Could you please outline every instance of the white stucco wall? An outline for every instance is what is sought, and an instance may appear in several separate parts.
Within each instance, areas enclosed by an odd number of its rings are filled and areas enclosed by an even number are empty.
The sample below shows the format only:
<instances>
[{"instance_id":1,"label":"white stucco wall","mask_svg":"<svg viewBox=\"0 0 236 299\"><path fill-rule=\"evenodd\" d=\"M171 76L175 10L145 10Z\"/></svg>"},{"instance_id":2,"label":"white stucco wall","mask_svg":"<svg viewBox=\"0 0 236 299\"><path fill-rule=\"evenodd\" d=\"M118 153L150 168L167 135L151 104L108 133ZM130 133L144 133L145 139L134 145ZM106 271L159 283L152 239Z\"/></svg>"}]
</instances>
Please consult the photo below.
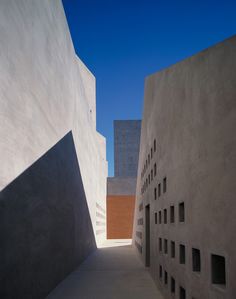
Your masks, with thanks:
<instances>
[{"instance_id":1,"label":"white stucco wall","mask_svg":"<svg viewBox=\"0 0 236 299\"><path fill-rule=\"evenodd\" d=\"M94 227L94 231L99 230L96 226L96 202L105 210L107 166L106 157L106 141L96 130L95 78L75 54L61 0L1 0L0 5L0 93L0 162L1 166L0 177L0 190L4 188L45 153L67 133L72 130L91 217ZM97 235L98 243L105 238L106 232Z\"/></svg>"}]
</instances>

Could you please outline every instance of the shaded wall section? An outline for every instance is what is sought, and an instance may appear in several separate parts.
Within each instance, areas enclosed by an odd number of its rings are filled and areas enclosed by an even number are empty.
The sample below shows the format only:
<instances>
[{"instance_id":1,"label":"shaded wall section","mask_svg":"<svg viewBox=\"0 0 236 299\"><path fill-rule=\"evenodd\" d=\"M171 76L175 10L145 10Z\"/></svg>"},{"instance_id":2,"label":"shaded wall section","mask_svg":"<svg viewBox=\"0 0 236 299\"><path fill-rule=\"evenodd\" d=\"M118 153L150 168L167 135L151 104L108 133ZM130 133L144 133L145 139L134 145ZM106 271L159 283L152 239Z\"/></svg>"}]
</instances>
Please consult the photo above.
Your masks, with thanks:
<instances>
[{"instance_id":1,"label":"shaded wall section","mask_svg":"<svg viewBox=\"0 0 236 299\"><path fill-rule=\"evenodd\" d=\"M0 276L0 298L9 299L39 299L43 298L90 253L96 248L95 239L84 190L79 166L71 131L62 139L44 155L0 192L0 263L1 267Z\"/></svg>"}]
</instances>

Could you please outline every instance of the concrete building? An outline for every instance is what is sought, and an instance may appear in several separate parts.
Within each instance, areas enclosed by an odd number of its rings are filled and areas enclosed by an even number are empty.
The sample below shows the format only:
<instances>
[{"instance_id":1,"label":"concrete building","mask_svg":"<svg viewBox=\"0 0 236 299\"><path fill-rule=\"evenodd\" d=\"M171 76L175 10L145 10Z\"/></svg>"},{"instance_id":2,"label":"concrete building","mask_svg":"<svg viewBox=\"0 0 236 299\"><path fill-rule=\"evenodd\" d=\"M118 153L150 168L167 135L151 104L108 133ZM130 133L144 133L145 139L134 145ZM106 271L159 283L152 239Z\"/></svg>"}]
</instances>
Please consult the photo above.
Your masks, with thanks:
<instances>
[{"instance_id":1,"label":"concrete building","mask_svg":"<svg viewBox=\"0 0 236 299\"><path fill-rule=\"evenodd\" d=\"M133 232L134 244L143 261L150 270L152 276L157 285L161 290L165 298L192 299L234 299L236 295L236 239L236 219L235 215L236 205L235 197L236 191L236 136L234 132L236 125L236 36L235 36L177 64L148 77L145 84L145 98L142 125L137 184L134 228Z\"/></svg>"},{"instance_id":2,"label":"concrete building","mask_svg":"<svg viewBox=\"0 0 236 299\"><path fill-rule=\"evenodd\" d=\"M141 124L141 120L114 120L114 169L115 177L109 177L107 181L107 235L108 239L127 239L132 237L135 198L136 184L139 150L140 140Z\"/></svg>"},{"instance_id":3,"label":"concrete building","mask_svg":"<svg viewBox=\"0 0 236 299\"><path fill-rule=\"evenodd\" d=\"M0 148L0 191L0 298L19 298L30 299L44 298L62 279L79 265L106 237L106 186L107 170L105 138L96 131L95 78L75 54L61 0L13 0L0 2Z\"/></svg>"}]
</instances>

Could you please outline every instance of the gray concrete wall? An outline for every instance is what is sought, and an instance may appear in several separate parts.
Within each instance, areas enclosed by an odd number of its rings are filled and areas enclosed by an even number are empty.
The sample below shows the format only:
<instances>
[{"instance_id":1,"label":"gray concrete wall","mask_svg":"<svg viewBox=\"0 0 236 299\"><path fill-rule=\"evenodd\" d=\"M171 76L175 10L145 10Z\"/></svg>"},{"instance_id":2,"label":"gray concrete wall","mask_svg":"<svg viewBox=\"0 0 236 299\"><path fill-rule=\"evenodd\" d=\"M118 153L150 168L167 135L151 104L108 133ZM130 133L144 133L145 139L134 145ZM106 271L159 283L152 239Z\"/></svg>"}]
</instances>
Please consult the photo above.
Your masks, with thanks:
<instances>
[{"instance_id":1,"label":"gray concrete wall","mask_svg":"<svg viewBox=\"0 0 236 299\"><path fill-rule=\"evenodd\" d=\"M94 230L100 232L95 236L98 243L102 242L106 235L105 225L97 227L97 222L102 222L98 215L98 206L105 211L107 166L105 150L106 145L105 138L96 132L95 78L75 54L61 0L5 0L0 2L0 64L1 68L0 81L0 160L1 164L0 185L1 190L11 182L70 131L72 131L86 196Z\"/></svg>"},{"instance_id":2,"label":"gray concrete wall","mask_svg":"<svg viewBox=\"0 0 236 299\"><path fill-rule=\"evenodd\" d=\"M138 160L139 152L140 139L141 125L141 120L115 120L114 123L114 169L115 177L137 177Z\"/></svg>"},{"instance_id":3,"label":"gray concrete wall","mask_svg":"<svg viewBox=\"0 0 236 299\"><path fill-rule=\"evenodd\" d=\"M107 180L107 195L135 195L136 191L136 178L130 177L132 178L113 177L108 177Z\"/></svg>"},{"instance_id":4,"label":"gray concrete wall","mask_svg":"<svg viewBox=\"0 0 236 299\"><path fill-rule=\"evenodd\" d=\"M166 298L172 298L170 289L172 276L175 280L176 286L175 298L179 298L179 287L182 286L186 291L186 298L213 299L234 299L236 292L236 258L235 254L236 246L235 236L236 232L236 220L235 216L236 204L235 198L236 190L235 178L236 174L236 136L234 132L236 125L236 36L223 42L158 73L146 78L144 110L142 125L140 154L138 174L134 229L134 242L144 262L148 250L147 219L145 215L146 206L150 205L150 272ZM211 258L212 254L225 257L226 282L224 286L212 282L212 268ZM201 258L201 271L193 272L192 248L199 249ZM185 245L186 255L186 264L180 264L179 257L179 248L180 244ZM179 222L179 205L183 201L185 206L185 222ZM170 241L175 241L175 257L171 259L170 250ZM156 149L150 162L145 166L153 146L156 139ZM175 214L174 223L170 222L170 206L174 206ZM157 173L149 183L148 176L157 164ZM167 178L167 190L163 193L163 178ZM163 216L165 208L167 212L167 223L163 224ZM164 239L167 239L168 253L164 253ZM163 271L163 278L159 278L159 268L161 264ZM168 283L164 283L164 271L167 271ZM162 238L162 251L159 250L159 238ZM159 211L162 216L161 224L159 224ZM158 197L158 187L160 183L161 193ZM157 212L157 225L154 221ZM157 191L157 197L155 200L155 187Z\"/></svg>"},{"instance_id":5,"label":"gray concrete wall","mask_svg":"<svg viewBox=\"0 0 236 299\"><path fill-rule=\"evenodd\" d=\"M72 135L71 131L45 154L5 188L0 193L0 262L1 266L0 277L0 298L9 299L33 299L43 299L53 289L91 253L96 247L96 243L81 176Z\"/></svg>"}]
</instances>

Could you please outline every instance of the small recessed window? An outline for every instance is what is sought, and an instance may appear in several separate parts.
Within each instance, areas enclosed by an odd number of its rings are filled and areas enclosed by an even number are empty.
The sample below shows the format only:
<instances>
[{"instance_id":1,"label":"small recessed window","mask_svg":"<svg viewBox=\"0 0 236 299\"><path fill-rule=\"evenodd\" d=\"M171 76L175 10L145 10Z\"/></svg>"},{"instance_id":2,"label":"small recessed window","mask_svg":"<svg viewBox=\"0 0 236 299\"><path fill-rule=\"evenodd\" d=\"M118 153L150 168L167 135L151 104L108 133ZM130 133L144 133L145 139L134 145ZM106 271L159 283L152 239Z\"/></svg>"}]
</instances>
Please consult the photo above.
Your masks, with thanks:
<instances>
[{"instance_id":1,"label":"small recessed window","mask_svg":"<svg viewBox=\"0 0 236 299\"><path fill-rule=\"evenodd\" d=\"M179 246L179 254L180 264L185 264L185 246L181 244Z\"/></svg>"},{"instance_id":2,"label":"small recessed window","mask_svg":"<svg viewBox=\"0 0 236 299\"><path fill-rule=\"evenodd\" d=\"M168 283L168 273L165 271L164 281L167 286Z\"/></svg>"},{"instance_id":3,"label":"small recessed window","mask_svg":"<svg viewBox=\"0 0 236 299\"><path fill-rule=\"evenodd\" d=\"M150 185L151 180L150 179L150 173L148 176L148 182Z\"/></svg>"},{"instance_id":4,"label":"small recessed window","mask_svg":"<svg viewBox=\"0 0 236 299\"><path fill-rule=\"evenodd\" d=\"M157 172L157 167L155 162L154 167L154 178L156 176Z\"/></svg>"},{"instance_id":5,"label":"small recessed window","mask_svg":"<svg viewBox=\"0 0 236 299\"><path fill-rule=\"evenodd\" d=\"M192 248L192 261L193 271L196 272L200 272L201 270L201 263L200 250L195 248Z\"/></svg>"},{"instance_id":6,"label":"small recessed window","mask_svg":"<svg viewBox=\"0 0 236 299\"><path fill-rule=\"evenodd\" d=\"M168 252L168 242L166 238L164 241L164 253L167 254Z\"/></svg>"},{"instance_id":7,"label":"small recessed window","mask_svg":"<svg viewBox=\"0 0 236 299\"><path fill-rule=\"evenodd\" d=\"M159 251L162 252L162 238L159 238Z\"/></svg>"},{"instance_id":8,"label":"small recessed window","mask_svg":"<svg viewBox=\"0 0 236 299\"><path fill-rule=\"evenodd\" d=\"M156 152L156 139L154 139L154 152Z\"/></svg>"},{"instance_id":9,"label":"small recessed window","mask_svg":"<svg viewBox=\"0 0 236 299\"><path fill-rule=\"evenodd\" d=\"M163 180L163 193L166 193L167 189L167 180L166 176Z\"/></svg>"},{"instance_id":10,"label":"small recessed window","mask_svg":"<svg viewBox=\"0 0 236 299\"><path fill-rule=\"evenodd\" d=\"M153 170L151 170L151 182L153 179Z\"/></svg>"},{"instance_id":11,"label":"small recessed window","mask_svg":"<svg viewBox=\"0 0 236 299\"><path fill-rule=\"evenodd\" d=\"M171 206L170 209L170 222L173 223L174 223L175 219L175 213L174 206Z\"/></svg>"},{"instance_id":12,"label":"small recessed window","mask_svg":"<svg viewBox=\"0 0 236 299\"><path fill-rule=\"evenodd\" d=\"M159 211L159 224L161 224L162 220L161 211Z\"/></svg>"},{"instance_id":13,"label":"small recessed window","mask_svg":"<svg viewBox=\"0 0 236 299\"><path fill-rule=\"evenodd\" d=\"M179 220L180 222L184 222L185 220L185 209L184 202L183 202L179 204Z\"/></svg>"},{"instance_id":14,"label":"small recessed window","mask_svg":"<svg viewBox=\"0 0 236 299\"><path fill-rule=\"evenodd\" d=\"M172 276L171 278L171 293L174 294L175 292L175 280Z\"/></svg>"},{"instance_id":15,"label":"small recessed window","mask_svg":"<svg viewBox=\"0 0 236 299\"><path fill-rule=\"evenodd\" d=\"M155 224L157 224L157 213L155 213Z\"/></svg>"},{"instance_id":16,"label":"small recessed window","mask_svg":"<svg viewBox=\"0 0 236 299\"><path fill-rule=\"evenodd\" d=\"M154 188L154 198L156 201L157 197L157 190L158 189Z\"/></svg>"},{"instance_id":17,"label":"small recessed window","mask_svg":"<svg viewBox=\"0 0 236 299\"><path fill-rule=\"evenodd\" d=\"M180 299L186 299L186 292L184 288L180 286L179 291L180 291L179 298Z\"/></svg>"},{"instance_id":18,"label":"small recessed window","mask_svg":"<svg viewBox=\"0 0 236 299\"><path fill-rule=\"evenodd\" d=\"M225 263L225 259L223 256L211 254L211 263L212 279L212 283L224 286L226 285L226 274Z\"/></svg>"},{"instance_id":19,"label":"small recessed window","mask_svg":"<svg viewBox=\"0 0 236 299\"><path fill-rule=\"evenodd\" d=\"M158 187L158 197L162 196L161 195L161 184L159 182Z\"/></svg>"},{"instance_id":20,"label":"small recessed window","mask_svg":"<svg viewBox=\"0 0 236 299\"><path fill-rule=\"evenodd\" d=\"M174 258L175 258L175 242L173 241L171 241L171 257Z\"/></svg>"},{"instance_id":21,"label":"small recessed window","mask_svg":"<svg viewBox=\"0 0 236 299\"><path fill-rule=\"evenodd\" d=\"M151 147L151 160L153 156L153 149Z\"/></svg>"},{"instance_id":22,"label":"small recessed window","mask_svg":"<svg viewBox=\"0 0 236 299\"><path fill-rule=\"evenodd\" d=\"M150 154L148 154L148 166L150 163Z\"/></svg>"},{"instance_id":23,"label":"small recessed window","mask_svg":"<svg viewBox=\"0 0 236 299\"><path fill-rule=\"evenodd\" d=\"M163 266L159 265L159 278L162 279L162 271L163 273L162 267Z\"/></svg>"},{"instance_id":24,"label":"small recessed window","mask_svg":"<svg viewBox=\"0 0 236 299\"><path fill-rule=\"evenodd\" d=\"M161 195L161 184L158 184L158 197L162 196Z\"/></svg>"},{"instance_id":25,"label":"small recessed window","mask_svg":"<svg viewBox=\"0 0 236 299\"><path fill-rule=\"evenodd\" d=\"M164 223L167 224L167 209L164 209Z\"/></svg>"}]
</instances>

